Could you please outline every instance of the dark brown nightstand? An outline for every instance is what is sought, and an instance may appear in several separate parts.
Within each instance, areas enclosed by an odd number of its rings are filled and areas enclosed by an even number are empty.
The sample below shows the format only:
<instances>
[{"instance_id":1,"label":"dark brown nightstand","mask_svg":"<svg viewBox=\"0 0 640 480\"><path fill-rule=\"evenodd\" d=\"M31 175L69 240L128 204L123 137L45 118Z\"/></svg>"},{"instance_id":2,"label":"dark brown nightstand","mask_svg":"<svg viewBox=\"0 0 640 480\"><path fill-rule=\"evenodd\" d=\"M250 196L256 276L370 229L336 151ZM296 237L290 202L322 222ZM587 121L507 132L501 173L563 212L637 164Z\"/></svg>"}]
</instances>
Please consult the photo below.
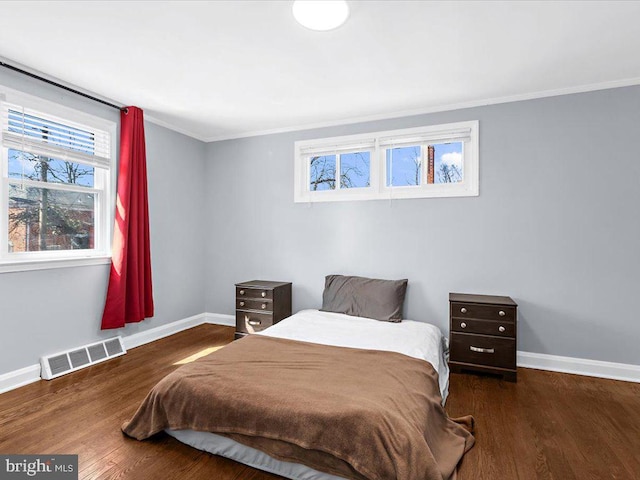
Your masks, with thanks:
<instances>
[{"instance_id":1,"label":"dark brown nightstand","mask_svg":"<svg viewBox=\"0 0 640 480\"><path fill-rule=\"evenodd\" d=\"M254 280L236 284L236 326L235 339L241 338L248 334L260 331L291 315L292 309L292 297L291 292L292 284L287 282L281 282Z\"/></svg>"},{"instance_id":2,"label":"dark brown nightstand","mask_svg":"<svg viewBox=\"0 0 640 480\"><path fill-rule=\"evenodd\" d=\"M452 372L459 373L465 370L483 372L502 375L506 380L517 382L516 357L517 317L517 305L511 297L449 293L450 309L450 354L449 365Z\"/></svg>"}]
</instances>

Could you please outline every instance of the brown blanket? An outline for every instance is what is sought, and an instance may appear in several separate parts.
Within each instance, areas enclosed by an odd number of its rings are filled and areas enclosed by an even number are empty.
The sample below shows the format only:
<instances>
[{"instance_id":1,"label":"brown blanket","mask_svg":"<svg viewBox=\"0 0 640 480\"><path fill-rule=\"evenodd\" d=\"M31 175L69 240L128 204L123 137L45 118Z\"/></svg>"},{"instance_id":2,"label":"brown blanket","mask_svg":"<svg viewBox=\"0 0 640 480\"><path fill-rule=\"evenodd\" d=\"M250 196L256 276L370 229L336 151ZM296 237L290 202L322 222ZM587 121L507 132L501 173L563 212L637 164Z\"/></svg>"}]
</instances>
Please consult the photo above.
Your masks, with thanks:
<instances>
[{"instance_id":1,"label":"brown blanket","mask_svg":"<svg viewBox=\"0 0 640 480\"><path fill-rule=\"evenodd\" d=\"M161 380L148 395L130 422L122 426L126 434L141 441L165 429L188 429L222 434L248 446L262 450L277 459L304 464L321 471L348 478L375 480L446 480L454 476L456 467L463 454L473 446L474 438L464 427L448 418L441 404L437 373L429 363L397 353L336 347L254 335L232 343L218 351L180 368Z\"/></svg>"}]
</instances>

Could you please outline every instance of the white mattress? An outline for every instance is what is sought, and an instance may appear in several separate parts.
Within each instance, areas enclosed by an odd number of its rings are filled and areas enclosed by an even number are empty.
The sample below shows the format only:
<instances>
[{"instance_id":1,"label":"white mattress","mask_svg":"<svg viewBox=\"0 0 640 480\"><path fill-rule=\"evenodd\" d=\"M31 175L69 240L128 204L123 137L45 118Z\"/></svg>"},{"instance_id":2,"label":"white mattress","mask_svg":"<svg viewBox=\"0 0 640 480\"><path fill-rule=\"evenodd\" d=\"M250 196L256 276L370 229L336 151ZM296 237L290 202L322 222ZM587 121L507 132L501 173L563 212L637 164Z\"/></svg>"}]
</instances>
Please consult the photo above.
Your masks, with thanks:
<instances>
[{"instance_id":1,"label":"white mattress","mask_svg":"<svg viewBox=\"0 0 640 480\"><path fill-rule=\"evenodd\" d=\"M315 310L303 310L257 334L268 336L328 345L365 349L397 352L429 362L439 374L439 383L444 405L448 392L449 371L445 356L444 338L439 328L429 323L407 320L396 323L379 321L371 319Z\"/></svg>"},{"instance_id":2,"label":"white mattress","mask_svg":"<svg viewBox=\"0 0 640 480\"><path fill-rule=\"evenodd\" d=\"M448 384L449 372L446 360L445 340L439 328L428 323L406 320L398 323L384 322L370 319L314 310L304 310L257 334L268 336L335 346L396 352L429 362L439 374L439 385L444 405L448 392ZM211 433L188 430L166 430L167 433L180 441L195 448L232 459L250 466L294 480L344 480L339 477L318 471L301 464L279 461L263 452L243 445L225 437Z\"/></svg>"}]
</instances>

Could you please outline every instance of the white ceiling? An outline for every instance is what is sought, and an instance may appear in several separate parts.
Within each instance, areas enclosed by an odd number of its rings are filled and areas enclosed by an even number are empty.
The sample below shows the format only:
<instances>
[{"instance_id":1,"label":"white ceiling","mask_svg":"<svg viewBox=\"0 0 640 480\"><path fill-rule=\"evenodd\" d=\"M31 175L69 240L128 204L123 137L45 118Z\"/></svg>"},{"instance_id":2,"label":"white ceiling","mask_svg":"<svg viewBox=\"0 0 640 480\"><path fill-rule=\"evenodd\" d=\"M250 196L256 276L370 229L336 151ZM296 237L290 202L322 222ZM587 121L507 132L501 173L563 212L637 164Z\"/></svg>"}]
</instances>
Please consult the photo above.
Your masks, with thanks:
<instances>
[{"instance_id":1,"label":"white ceiling","mask_svg":"<svg viewBox=\"0 0 640 480\"><path fill-rule=\"evenodd\" d=\"M291 1L140 2L0 2L0 56L118 102L140 106L156 122L206 141L423 112L479 104L640 83L640 2L485 2L351 1L351 16L345 25L331 32L314 32L297 25L291 14Z\"/></svg>"}]
</instances>

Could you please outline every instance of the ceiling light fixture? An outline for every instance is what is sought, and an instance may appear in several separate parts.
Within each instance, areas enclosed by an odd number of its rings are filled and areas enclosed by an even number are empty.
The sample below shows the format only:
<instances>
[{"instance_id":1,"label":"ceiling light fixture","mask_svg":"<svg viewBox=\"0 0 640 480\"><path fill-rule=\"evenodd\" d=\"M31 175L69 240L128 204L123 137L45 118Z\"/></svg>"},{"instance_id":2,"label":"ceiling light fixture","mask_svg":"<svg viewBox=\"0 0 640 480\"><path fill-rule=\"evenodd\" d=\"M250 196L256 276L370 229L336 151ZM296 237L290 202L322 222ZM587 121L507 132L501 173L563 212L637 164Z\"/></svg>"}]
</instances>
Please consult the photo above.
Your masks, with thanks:
<instances>
[{"instance_id":1,"label":"ceiling light fixture","mask_svg":"<svg viewBox=\"0 0 640 480\"><path fill-rule=\"evenodd\" d=\"M342 25L347 19L349 15L349 7L346 0L294 0L292 8L293 16L300 24L307 28L318 31L326 31L334 29Z\"/></svg>"}]
</instances>

